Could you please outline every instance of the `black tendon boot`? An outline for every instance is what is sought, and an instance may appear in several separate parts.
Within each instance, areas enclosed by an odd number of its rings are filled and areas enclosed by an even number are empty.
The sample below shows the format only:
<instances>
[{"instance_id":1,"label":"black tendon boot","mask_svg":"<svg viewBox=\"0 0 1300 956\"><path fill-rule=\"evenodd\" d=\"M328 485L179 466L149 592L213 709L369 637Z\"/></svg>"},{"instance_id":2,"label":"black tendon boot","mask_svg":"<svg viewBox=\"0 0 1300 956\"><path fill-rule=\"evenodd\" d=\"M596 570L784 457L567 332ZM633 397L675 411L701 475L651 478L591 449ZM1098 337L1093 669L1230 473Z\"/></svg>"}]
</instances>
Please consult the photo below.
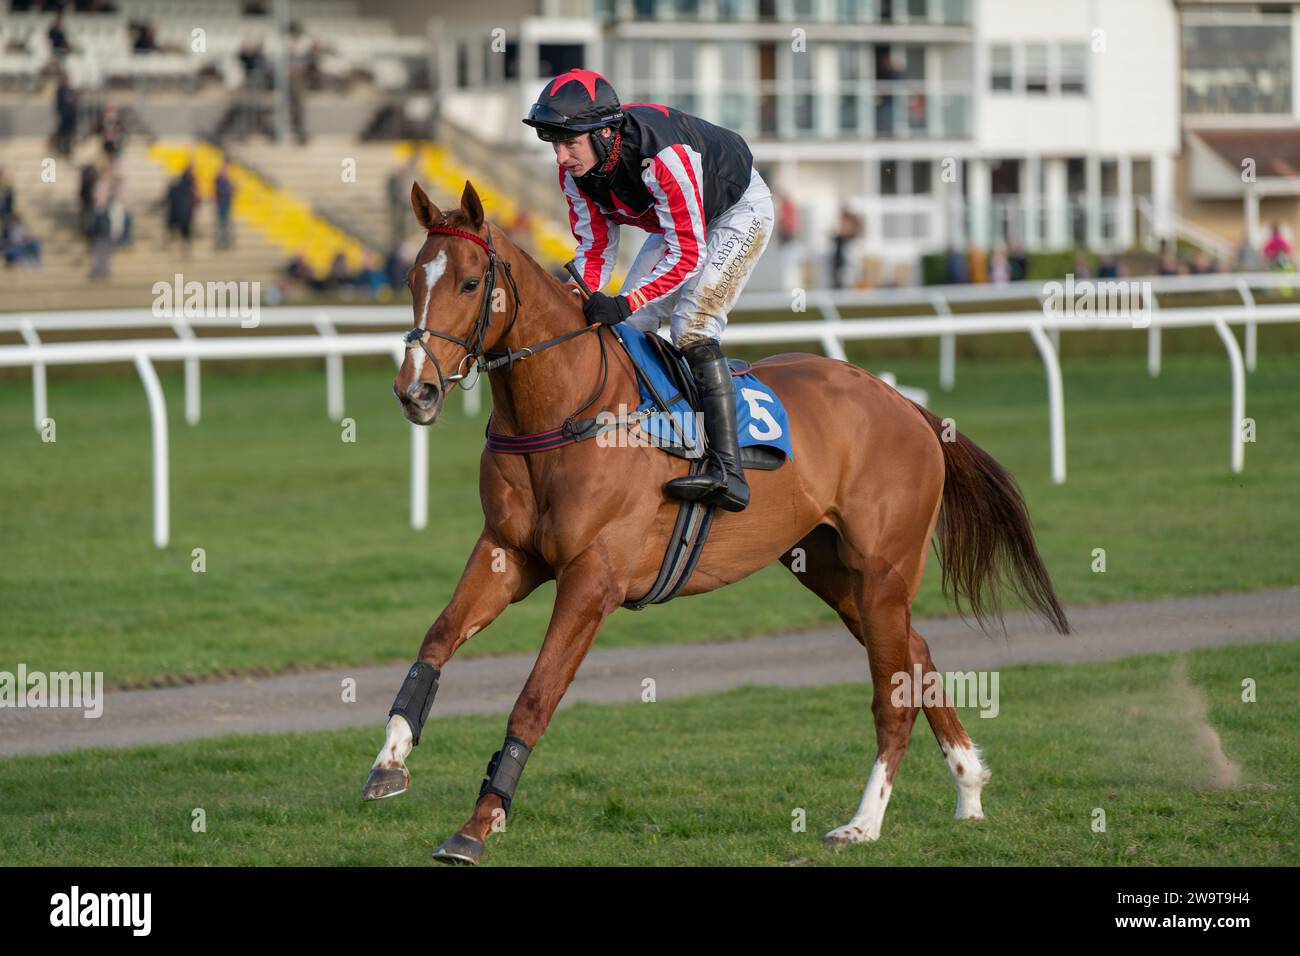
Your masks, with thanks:
<instances>
[{"instance_id":1,"label":"black tendon boot","mask_svg":"<svg viewBox=\"0 0 1300 956\"><path fill-rule=\"evenodd\" d=\"M709 338L687 346L683 350L701 397L704 426L711 452L705 470L698 474L676 478L666 483L664 489L668 495L687 500L700 500L734 512L742 511L749 502L749 490L740 460L737 430L735 395L730 373L718 342Z\"/></svg>"}]
</instances>

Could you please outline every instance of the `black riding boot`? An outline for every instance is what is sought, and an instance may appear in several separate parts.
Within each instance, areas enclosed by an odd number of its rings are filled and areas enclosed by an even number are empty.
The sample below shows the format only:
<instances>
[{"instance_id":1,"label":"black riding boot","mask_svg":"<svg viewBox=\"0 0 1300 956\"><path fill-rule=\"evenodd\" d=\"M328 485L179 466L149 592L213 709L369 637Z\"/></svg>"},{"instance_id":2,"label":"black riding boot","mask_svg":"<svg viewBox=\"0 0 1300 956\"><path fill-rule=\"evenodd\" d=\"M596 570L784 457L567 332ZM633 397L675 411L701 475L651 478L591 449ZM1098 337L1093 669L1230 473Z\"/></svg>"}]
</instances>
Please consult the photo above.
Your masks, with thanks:
<instances>
[{"instance_id":1,"label":"black riding boot","mask_svg":"<svg viewBox=\"0 0 1300 956\"><path fill-rule=\"evenodd\" d=\"M711 452L705 470L699 474L680 477L666 483L664 489L667 494L687 500L700 500L734 512L743 510L749 502L749 490L740 460L737 430L735 395L730 373L719 344L710 338L684 347L683 351L700 394L705 429Z\"/></svg>"}]
</instances>

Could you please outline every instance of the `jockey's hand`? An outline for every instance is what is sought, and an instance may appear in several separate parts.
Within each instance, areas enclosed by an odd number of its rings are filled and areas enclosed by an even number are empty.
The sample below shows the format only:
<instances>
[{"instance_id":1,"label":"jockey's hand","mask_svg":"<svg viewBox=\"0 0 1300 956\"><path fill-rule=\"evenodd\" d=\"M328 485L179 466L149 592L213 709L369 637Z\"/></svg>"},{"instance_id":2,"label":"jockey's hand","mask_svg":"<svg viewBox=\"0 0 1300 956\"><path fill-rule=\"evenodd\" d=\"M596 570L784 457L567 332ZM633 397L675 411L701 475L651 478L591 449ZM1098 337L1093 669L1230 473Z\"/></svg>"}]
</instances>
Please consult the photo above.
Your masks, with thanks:
<instances>
[{"instance_id":1,"label":"jockey's hand","mask_svg":"<svg viewBox=\"0 0 1300 956\"><path fill-rule=\"evenodd\" d=\"M628 305L626 297L620 296L611 297L599 292L595 292L584 303L584 313L589 324L606 324L611 325L620 323L631 317L632 311Z\"/></svg>"}]
</instances>

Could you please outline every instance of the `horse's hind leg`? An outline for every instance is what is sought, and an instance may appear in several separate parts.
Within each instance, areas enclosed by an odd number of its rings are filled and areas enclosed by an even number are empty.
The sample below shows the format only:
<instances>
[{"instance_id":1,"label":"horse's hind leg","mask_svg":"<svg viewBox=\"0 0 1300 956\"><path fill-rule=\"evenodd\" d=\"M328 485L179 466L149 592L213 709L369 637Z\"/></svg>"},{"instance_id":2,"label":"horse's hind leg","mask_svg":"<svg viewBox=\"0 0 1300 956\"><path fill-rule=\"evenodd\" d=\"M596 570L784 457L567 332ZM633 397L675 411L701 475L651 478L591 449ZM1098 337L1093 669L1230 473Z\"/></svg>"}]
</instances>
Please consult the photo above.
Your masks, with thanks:
<instances>
[{"instance_id":1,"label":"horse's hind leg","mask_svg":"<svg viewBox=\"0 0 1300 956\"><path fill-rule=\"evenodd\" d=\"M879 574L867 591L858 597L858 612L862 625L858 635L868 651L873 687L872 709L877 739L877 754L858 810L848 823L827 833L826 841L836 845L872 841L879 837L897 771L907 747L918 710L911 694L898 695L895 675L909 673L911 666L908 636L910 629L910 599L905 585L891 569Z\"/></svg>"},{"instance_id":2,"label":"horse's hind leg","mask_svg":"<svg viewBox=\"0 0 1300 956\"><path fill-rule=\"evenodd\" d=\"M895 702L893 675L911 672L910 605L913 589L892 567L880 564L868 571L866 559L853 555L857 570L846 560L853 551L845 548L835 530L823 524L797 544L802 553L783 556L782 561L794 571L803 557L805 573L795 572L800 581L838 612L849 630L868 651L873 684L872 708L877 738L877 754L859 808L849 823L826 834L826 841L838 845L878 839L897 770L905 751L918 710L909 693L903 700Z\"/></svg>"},{"instance_id":3,"label":"horse's hind leg","mask_svg":"<svg viewBox=\"0 0 1300 956\"><path fill-rule=\"evenodd\" d=\"M924 706L925 714L948 765L958 792L955 817L959 819L983 819L980 792L992 773L984 767L979 753L954 709L945 697L944 706ZM910 653L912 661L920 664L924 675L937 671L926 642L914 628L910 630Z\"/></svg>"}]
</instances>

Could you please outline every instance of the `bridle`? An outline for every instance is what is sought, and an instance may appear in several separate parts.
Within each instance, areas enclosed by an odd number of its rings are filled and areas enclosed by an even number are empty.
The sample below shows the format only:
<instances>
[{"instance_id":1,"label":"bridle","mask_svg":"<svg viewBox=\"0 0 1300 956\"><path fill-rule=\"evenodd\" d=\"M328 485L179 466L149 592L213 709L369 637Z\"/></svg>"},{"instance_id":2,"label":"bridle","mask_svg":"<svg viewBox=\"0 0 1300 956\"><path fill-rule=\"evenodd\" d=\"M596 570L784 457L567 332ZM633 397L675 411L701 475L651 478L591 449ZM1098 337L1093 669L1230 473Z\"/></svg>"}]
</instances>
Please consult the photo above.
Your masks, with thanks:
<instances>
[{"instance_id":1,"label":"bridle","mask_svg":"<svg viewBox=\"0 0 1300 956\"><path fill-rule=\"evenodd\" d=\"M487 224L485 239L472 232L445 226L428 227L426 235L443 234L471 240L488 254L488 265L483 279L484 293L480 310L470 334L464 338L418 326L403 336L408 352L420 347L432 362L439 378L439 390L445 395L448 384L463 381L472 367L477 373L472 383L462 384L461 388L474 388L483 373L504 367L508 372L516 361L522 361L544 350L594 330L599 331L603 326L592 324L515 351L507 345L504 351L487 351L484 341L491 324L492 302L496 288L498 256L493 243L491 225ZM444 377L439 361L427 341L432 337L444 339L462 347L466 354L458 364L456 374ZM603 393L608 377L608 363L604 336L597 334L601 349L601 383L588 401L567 417L561 429L568 431L577 417ZM501 264L511 289L514 305L510 319L499 340L504 340L517 320L522 304L510 262L502 259Z\"/></svg>"}]
</instances>

